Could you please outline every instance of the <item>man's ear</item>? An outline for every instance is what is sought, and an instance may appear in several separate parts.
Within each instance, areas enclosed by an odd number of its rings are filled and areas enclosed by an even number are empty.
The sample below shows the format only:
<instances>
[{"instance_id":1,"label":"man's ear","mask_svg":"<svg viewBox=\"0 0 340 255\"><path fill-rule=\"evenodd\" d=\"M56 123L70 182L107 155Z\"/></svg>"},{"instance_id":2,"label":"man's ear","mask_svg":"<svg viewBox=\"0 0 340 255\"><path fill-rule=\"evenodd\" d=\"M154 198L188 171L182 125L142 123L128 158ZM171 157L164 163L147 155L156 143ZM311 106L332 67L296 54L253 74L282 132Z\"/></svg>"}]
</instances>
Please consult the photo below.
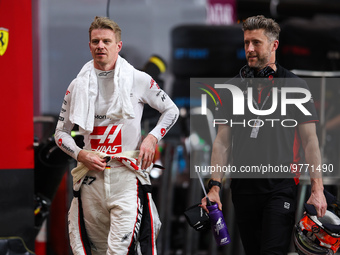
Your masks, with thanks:
<instances>
[{"instance_id":1,"label":"man's ear","mask_svg":"<svg viewBox=\"0 0 340 255\"><path fill-rule=\"evenodd\" d=\"M279 41L277 40L276 39L273 43L273 46L272 51L276 51L279 45Z\"/></svg>"},{"instance_id":2,"label":"man's ear","mask_svg":"<svg viewBox=\"0 0 340 255\"><path fill-rule=\"evenodd\" d=\"M122 41L121 41L117 43L118 51L119 53L121 51L123 43Z\"/></svg>"}]
</instances>

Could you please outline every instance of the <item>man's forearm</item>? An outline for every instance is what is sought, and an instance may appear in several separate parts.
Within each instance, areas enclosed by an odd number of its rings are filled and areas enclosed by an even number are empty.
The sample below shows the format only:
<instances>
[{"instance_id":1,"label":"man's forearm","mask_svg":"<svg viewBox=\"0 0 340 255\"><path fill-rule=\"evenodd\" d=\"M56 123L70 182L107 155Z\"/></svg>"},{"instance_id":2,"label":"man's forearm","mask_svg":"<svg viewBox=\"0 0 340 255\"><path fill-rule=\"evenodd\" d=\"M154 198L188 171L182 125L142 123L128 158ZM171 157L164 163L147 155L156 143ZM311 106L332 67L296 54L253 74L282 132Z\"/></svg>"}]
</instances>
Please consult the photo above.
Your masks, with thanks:
<instances>
[{"instance_id":1,"label":"man's forearm","mask_svg":"<svg viewBox=\"0 0 340 255\"><path fill-rule=\"evenodd\" d=\"M230 146L227 146L227 147L223 144L218 143L214 143L211 160L211 166L214 166L216 170L220 168L217 166L225 166L228 164L230 156ZM222 179L224 175L224 172L220 171L213 171L211 175L211 179L221 182Z\"/></svg>"},{"instance_id":2,"label":"man's forearm","mask_svg":"<svg viewBox=\"0 0 340 255\"><path fill-rule=\"evenodd\" d=\"M309 167L308 168L311 180L318 180L317 183L323 182L322 181L321 161L321 157L320 150L318 144L318 142L315 137L315 139L313 139L309 140L305 146L305 160Z\"/></svg>"},{"instance_id":3,"label":"man's forearm","mask_svg":"<svg viewBox=\"0 0 340 255\"><path fill-rule=\"evenodd\" d=\"M323 193L324 188L323 184L321 166L321 157L319 149L317 145L309 144L311 145L307 145L305 152L306 162L309 166L309 172L311 184L311 191L312 193L317 192L321 192Z\"/></svg>"},{"instance_id":4,"label":"man's forearm","mask_svg":"<svg viewBox=\"0 0 340 255\"><path fill-rule=\"evenodd\" d=\"M301 138L302 144L305 154L305 158L306 162L309 166L309 171L311 183L311 194L307 202L309 204L313 204L317 212L317 217L323 217L326 211L327 207L327 203L324 194L324 190L322 178L321 163L321 156L319 146L318 139L316 135L316 128L314 123L309 123L300 125L299 130Z\"/></svg>"},{"instance_id":5,"label":"man's forearm","mask_svg":"<svg viewBox=\"0 0 340 255\"><path fill-rule=\"evenodd\" d=\"M319 196L323 196L324 187L323 184L321 166L321 155L317 138L316 139L316 135L314 138L308 140L306 144L305 145L305 155L306 163L308 164L309 168L309 172L311 184L311 196L315 196L317 200L320 200Z\"/></svg>"}]
</instances>

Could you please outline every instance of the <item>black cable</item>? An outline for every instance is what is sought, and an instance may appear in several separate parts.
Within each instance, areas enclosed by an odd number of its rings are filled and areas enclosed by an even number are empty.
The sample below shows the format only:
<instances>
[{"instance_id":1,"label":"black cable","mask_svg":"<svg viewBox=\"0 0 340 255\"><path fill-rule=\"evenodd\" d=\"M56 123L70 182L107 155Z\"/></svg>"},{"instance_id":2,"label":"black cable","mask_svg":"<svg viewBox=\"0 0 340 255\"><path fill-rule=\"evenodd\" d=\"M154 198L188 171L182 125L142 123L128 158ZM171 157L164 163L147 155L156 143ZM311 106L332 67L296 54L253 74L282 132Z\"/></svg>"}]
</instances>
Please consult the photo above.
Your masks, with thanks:
<instances>
[{"instance_id":1,"label":"black cable","mask_svg":"<svg viewBox=\"0 0 340 255\"><path fill-rule=\"evenodd\" d=\"M107 0L106 16L109 18L111 18L109 16L109 12L110 0Z\"/></svg>"}]
</instances>

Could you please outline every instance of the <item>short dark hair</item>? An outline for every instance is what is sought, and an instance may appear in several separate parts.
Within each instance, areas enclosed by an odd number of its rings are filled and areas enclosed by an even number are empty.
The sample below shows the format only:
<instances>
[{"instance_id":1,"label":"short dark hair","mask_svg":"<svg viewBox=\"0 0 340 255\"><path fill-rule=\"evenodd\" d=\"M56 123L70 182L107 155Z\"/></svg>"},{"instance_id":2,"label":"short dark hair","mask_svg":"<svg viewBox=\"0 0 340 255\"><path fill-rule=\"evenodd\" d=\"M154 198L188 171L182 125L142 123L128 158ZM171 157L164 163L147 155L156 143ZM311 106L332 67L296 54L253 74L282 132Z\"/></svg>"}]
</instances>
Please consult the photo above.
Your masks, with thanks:
<instances>
[{"instance_id":1,"label":"short dark hair","mask_svg":"<svg viewBox=\"0 0 340 255\"><path fill-rule=\"evenodd\" d=\"M91 40L91 34L92 30L97 29L108 29L112 30L115 34L116 40L117 42L121 41L121 30L117 23L110 19L106 17L102 17L96 16L89 29L89 37Z\"/></svg>"},{"instance_id":2,"label":"short dark hair","mask_svg":"<svg viewBox=\"0 0 340 255\"><path fill-rule=\"evenodd\" d=\"M257 15L259 16L253 16L248 18L243 22L242 29L243 31L259 29L264 29L264 32L267 37L270 41L279 40L280 27L279 24L272 19L271 18L267 18L262 15Z\"/></svg>"}]
</instances>

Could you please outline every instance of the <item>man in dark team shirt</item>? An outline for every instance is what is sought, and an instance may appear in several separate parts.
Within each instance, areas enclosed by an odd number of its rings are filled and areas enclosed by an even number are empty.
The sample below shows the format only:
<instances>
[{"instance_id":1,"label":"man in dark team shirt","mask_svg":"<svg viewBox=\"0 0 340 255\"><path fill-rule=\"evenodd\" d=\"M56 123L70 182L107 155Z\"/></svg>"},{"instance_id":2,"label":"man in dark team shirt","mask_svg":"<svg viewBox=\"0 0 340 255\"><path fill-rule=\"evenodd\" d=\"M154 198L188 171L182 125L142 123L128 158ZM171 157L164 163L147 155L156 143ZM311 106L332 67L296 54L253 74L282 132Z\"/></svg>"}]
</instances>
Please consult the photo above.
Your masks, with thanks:
<instances>
[{"instance_id":1,"label":"man in dark team shirt","mask_svg":"<svg viewBox=\"0 0 340 255\"><path fill-rule=\"evenodd\" d=\"M247 255L266 254L287 254L294 224L300 170L299 166L303 152L306 165L309 164L309 169L311 184L311 195L306 203L315 205L318 216L322 217L326 212L327 206L323 191L323 183L320 171L315 171L321 167L321 158L316 130L317 117L312 98L308 98L309 89L306 83L289 71L277 64L275 53L278 47L280 27L274 20L262 16L249 17L243 24L244 42L247 64L243 67L237 77L227 83L237 87L219 90L223 105L218 105L215 119L229 120L227 124L219 125L217 135L213 145L211 163L217 170L219 166L233 165L238 172L232 174L231 187L236 219L245 251ZM214 172L211 177L208 196L210 201L218 203L220 211L222 208L219 193L224 172ZM241 106L235 104L232 89L242 91L244 98L244 114L233 114L234 109ZM249 172L250 169L264 169L264 167L278 170L268 175L262 175L258 172ZM202 198L202 206L206 210L206 199ZM251 100L251 107L247 105L249 96ZM267 110L267 114L260 116L260 114Z\"/></svg>"}]
</instances>

